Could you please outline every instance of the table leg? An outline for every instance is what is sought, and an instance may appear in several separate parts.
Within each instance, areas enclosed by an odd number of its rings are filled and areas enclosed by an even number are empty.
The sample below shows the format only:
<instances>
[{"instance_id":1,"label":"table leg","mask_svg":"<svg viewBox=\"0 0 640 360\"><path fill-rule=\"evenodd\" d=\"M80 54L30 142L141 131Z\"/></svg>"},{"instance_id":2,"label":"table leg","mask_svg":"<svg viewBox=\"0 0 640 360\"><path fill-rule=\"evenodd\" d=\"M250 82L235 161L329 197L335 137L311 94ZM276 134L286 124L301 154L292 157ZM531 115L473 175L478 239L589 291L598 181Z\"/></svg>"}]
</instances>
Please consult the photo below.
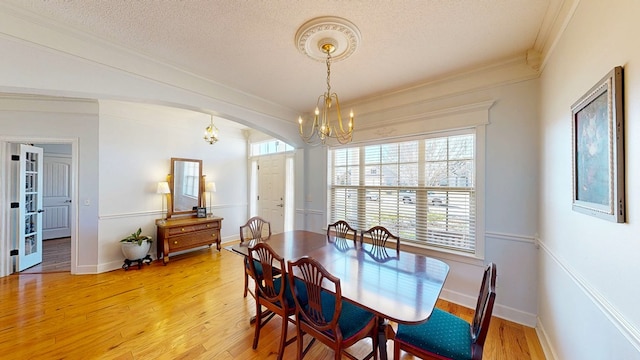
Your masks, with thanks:
<instances>
[{"instance_id":1,"label":"table leg","mask_svg":"<svg viewBox=\"0 0 640 360\"><path fill-rule=\"evenodd\" d=\"M387 350L386 343L387 341L386 330L389 325L388 321L383 318L379 318L378 329L378 347L379 355L381 360L387 360Z\"/></svg>"}]
</instances>

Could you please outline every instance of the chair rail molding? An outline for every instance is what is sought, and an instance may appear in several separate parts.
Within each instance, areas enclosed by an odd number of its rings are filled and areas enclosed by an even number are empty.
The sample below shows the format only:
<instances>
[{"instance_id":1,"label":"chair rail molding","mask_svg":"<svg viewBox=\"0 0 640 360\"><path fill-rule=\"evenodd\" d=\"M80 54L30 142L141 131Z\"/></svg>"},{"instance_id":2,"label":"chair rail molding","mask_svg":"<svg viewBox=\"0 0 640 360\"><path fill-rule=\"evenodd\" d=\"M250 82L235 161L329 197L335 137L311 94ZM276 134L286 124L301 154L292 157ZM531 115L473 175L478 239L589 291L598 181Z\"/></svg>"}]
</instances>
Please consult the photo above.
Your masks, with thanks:
<instances>
[{"instance_id":1,"label":"chair rail molding","mask_svg":"<svg viewBox=\"0 0 640 360\"><path fill-rule=\"evenodd\" d=\"M584 293L605 316L621 333L631 344L636 350L640 351L640 330L628 321L625 318L608 300L565 261L560 257L554 253L552 249L546 245L544 241L539 241L540 248L555 262Z\"/></svg>"}]
</instances>

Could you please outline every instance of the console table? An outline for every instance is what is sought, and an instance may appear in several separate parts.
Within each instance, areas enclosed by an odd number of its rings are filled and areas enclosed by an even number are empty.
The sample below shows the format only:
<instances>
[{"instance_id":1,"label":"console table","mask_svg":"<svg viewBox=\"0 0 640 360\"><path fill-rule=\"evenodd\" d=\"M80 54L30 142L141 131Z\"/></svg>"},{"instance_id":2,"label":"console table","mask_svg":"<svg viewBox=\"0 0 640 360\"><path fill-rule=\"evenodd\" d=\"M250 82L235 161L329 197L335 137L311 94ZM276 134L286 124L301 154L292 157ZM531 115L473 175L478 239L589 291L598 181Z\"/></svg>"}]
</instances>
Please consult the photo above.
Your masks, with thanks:
<instances>
[{"instance_id":1,"label":"console table","mask_svg":"<svg viewBox=\"0 0 640 360\"><path fill-rule=\"evenodd\" d=\"M169 260L169 254L207 245L211 246L214 242L218 251L220 251L220 231L223 218L217 217L207 217L203 218L191 217L184 217L180 218L173 218L165 220L156 220L157 230L157 259L162 258L165 266Z\"/></svg>"}]
</instances>

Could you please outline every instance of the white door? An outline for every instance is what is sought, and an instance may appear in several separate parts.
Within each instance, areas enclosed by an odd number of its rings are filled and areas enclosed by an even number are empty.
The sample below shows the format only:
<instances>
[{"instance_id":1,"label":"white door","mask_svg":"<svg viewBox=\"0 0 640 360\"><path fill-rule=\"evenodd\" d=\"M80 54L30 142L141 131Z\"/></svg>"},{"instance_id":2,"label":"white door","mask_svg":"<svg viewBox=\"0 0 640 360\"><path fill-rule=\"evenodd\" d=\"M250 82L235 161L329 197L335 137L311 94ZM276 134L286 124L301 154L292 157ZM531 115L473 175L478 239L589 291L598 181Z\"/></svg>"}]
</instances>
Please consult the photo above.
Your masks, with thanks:
<instances>
[{"instance_id":1,"label":"white door","mask_svg":"<svg viewBox=\"0 0 640 360\"><path fill-rule=\"evenodd\" d=\"M278 154L260 157L258 161L258 215L271 222L272 233L280 233L284 231L285 191L285 154Z\"/></svg>"},{"instance_id":2,"label":"white door","mask_svg":"<svg viewBox=\"0 0 640 360\"><path fill-rule=\"evenodd\" d=\"M18 259L17 268L19 272L42 262L42 221L44 209L42 205L43 165L43 149L32 146L20 144L19 149L18 183L17 196L19 212L18 219L18 229L15 230L18 252Z\"/></svg>"},{"instance_id":3,"label":"white door","mask_svg":"<svg viewBox=\"0 0 640 360\"><path fill-rule=\"evenodd\" d=\"M71 213L71 185L70 181L71 171L71 158L63 156L52 156L44 154L43 174L44 178L43 199L43 209L45 210L43 220L43 240L65 237L70 237L71 231L70 215Z\"/></svg>"}]
</instances>

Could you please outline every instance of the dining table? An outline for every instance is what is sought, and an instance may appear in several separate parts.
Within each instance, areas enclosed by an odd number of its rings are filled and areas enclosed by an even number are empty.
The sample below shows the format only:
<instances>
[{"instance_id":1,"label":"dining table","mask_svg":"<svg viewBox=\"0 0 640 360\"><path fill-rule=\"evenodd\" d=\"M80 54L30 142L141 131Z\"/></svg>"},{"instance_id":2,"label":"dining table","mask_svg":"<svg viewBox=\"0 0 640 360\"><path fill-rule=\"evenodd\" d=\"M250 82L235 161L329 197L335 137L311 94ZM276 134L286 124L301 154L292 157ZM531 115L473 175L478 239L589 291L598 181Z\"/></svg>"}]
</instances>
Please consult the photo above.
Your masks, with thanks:
<instances>
[{"instance_id":1,"label":"dining table","mask_svg":"<svg viewBox=\"0 0 640 360\"><path fill-rule=\"evenodd\" d=\"M240 255L248 256L249 249L259 241L268 243L273 250L287 261L294 261L301 257L306 256L316 259L333 275L340 279L343 299L364 308L377 315L380 320L378 338L380 359L386 359L387 326L389 321L404 324L418 324L428 320L436 304L449 271L449 266L443 261L423 255L403 250L375 247L366 242L361 245L359 241L303 230L295 230L271 235L268 239L247 241L226 247L226 249Z\"/></svg>"}]
</instances>

